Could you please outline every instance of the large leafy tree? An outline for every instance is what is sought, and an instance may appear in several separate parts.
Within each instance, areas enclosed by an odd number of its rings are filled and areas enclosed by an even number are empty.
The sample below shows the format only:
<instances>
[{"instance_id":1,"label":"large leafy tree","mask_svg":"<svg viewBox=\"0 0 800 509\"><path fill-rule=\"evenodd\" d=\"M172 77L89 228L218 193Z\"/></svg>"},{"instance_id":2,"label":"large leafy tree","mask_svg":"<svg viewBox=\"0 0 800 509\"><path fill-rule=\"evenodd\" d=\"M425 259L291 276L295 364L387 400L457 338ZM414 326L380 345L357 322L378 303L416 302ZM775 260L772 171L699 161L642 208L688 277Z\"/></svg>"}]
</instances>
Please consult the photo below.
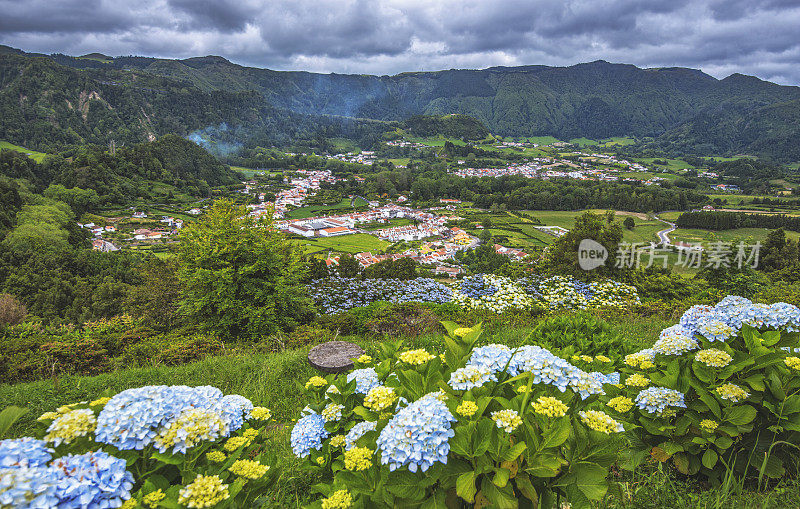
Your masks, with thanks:
<instances>
[{"instance_id":1,"label":"large leafy tree","mask_svg":"<svg viewBox=\"0 0 800 509\"><path fill-rule=\"evenodd\" d=\"M615 266L617 251L623 235L622 228L619 223L613 221L613 213L604 216L588 211L576 218L573 228L568 232L557 239L546 253L546 262L549 269L558 274L568 274L581 278L586 278L596 275L606 276L617 272ZM608 251L608 258L604 265L589 273L579 268L578 258L580 242L585 239L591 239L602 245Z\"/></svg>"},{"instance_id":2,"label":"large leafy tree","mask_svg":"<svg viewBox=\"0 0 800 509\"><path fill-rule=\"evenodd\" d=\"M312 303L301 283L304 273L300 250L275 229L270 219L255 219L247 214L247 209L228 200L219 200L214 203L200 220L182 230L179 254L180 267L178 273L181 289L180 311L191 319L217 332L225 339L245 338L252 339L284 329L288 329L313 316Z\"/></svg>"}]
</instances>

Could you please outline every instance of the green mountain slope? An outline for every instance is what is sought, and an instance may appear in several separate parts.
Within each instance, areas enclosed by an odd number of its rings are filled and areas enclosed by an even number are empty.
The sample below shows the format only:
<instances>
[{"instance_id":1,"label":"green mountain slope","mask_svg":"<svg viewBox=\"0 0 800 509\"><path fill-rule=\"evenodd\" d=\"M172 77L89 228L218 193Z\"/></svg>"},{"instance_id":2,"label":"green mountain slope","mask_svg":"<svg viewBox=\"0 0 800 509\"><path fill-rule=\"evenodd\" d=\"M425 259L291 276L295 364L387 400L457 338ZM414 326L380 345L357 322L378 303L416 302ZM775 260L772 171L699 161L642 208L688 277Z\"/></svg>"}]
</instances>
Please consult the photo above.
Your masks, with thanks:
<instances>
[{"instance_id":1,"label":"green mountain slope","mask_svg":"<svg viewBox=\"0 0 800 509\"><path fill-rule=\"evenodd\" d=\"M599 61L566 67L531 66L407 73L390 76L351 75L286 72L240 66L215 56L175 60L121 56L108 61L54 55L49 59L62 65L64 77L50 84L59 92L76 81L68 75L94 78L97 82L113 82L118 85L103 85L100 97L113 107L111 88L124 89L133 102L143 107L118 113L139 136L148 129L161 135L167 130L181 134L225 121L232 125L270 123L269 117L293 114L398 121L417 115L463 114L475 118L496 134L517 136L553 135L563 139L582 137L598 139L616 136L653 137L656 144L673 144L698 153L733 153L746 151L781 159L786 152L774 148L796 138L796 120L800 89L735 74L720 81L697 70L682 68L645 68ZM8 79L0 70L0 104L18 103L20 94L6 88ZM108 117L107 124L116 121L98 100L90 109ZM141 91L144 82L146 88L167 90L160 104L158 93ZM70 122L66 124L88 140L93 137L84 130ZM26 56L0 55L0 59L16 61ZM231 137L253 136L251 131L227 135ZM80 101L80 93L73 87L74 101ZM56 117L67 114L62 103ZM151 113L157 113L155 120L147 120ZM23 119L19 115L11 120L16 123ZM225 105L221 112L216 103Z\"/></svg>"}]
</instances>

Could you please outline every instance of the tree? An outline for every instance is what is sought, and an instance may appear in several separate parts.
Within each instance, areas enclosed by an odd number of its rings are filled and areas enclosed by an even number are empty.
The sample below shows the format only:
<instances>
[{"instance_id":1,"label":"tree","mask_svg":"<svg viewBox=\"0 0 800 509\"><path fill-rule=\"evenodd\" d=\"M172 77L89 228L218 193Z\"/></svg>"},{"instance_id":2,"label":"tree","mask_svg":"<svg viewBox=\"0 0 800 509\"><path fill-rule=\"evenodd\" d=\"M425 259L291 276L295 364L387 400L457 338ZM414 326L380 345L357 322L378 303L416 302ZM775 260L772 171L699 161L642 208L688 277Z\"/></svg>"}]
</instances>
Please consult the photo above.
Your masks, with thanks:
<instances>
[{"instance_id":1,"label":"tree","mask_svg":"<svg viewBox=\"0 0 800 509\"><path fill-rule=\"evenodd\" d=\"M145 320L150 325L160 326L165 329L171 329L179 320L178 305L180 294L180 285L177 277L178 265L177 261L174 257L163 259L153 256L143 261L139 267L139 274L142 280L141 284L130 287L125 304L126 311Z\"/></svg>"},{"instance_id":2,"label":"tree","mask_svg":"<svg viewBox=\"0 0 800 509\"><path fill-rule=\"evenodd\" d=\"M603 216L588 211L576 218L573 228L563 236L558 238L547 252L546 259L550 268L553 272L578 276L586 276L586 272L579 268L578 262L579 256L578 249L582 240L591 239L601 244L608 251L608 258L604 265L592 271L592 273L607 274L615 272L614 266L619 244L622 239L622 229L618 222L608 223Z\"/></svg>"},{"instance_id":3,"label":"tree","mask_svg":"<svg viewBox=\"0 0 800 509\"><path fill-rule=\"evenodd\" d=\"M632 231L635 226L635 222L633 218L629 216L623 221L623 226L627 229Z\"/></svg>"},{"instance_id":4,"label":"tree","mask_svg":"<svg viewBox=\"0 0 800 509\"><path fill-rule=\"evenodd\" d=\"M341 277L355 277L359 275L360 269L360 265L358 261L353 256L348 254L345 254L340 257L338 267L338 272Z\"/></svg>"},{"instance_id":5,"label":"tree","mask_svg":"<svg viewBox=\"0 0 800 509\"><path fill-rule=\"evenodd\" d=\"M180 311L195 322L215 331L224 339L244 338L253 339L295 326L313 316L313 306L302 283L305 270L299 248L276 230L269 215L259 220L248 215L246 207L238 206L229 200L219 200L214 203L200 220L184 228L181 233L178 276L181 286Z\"/></svg>"}]
</instances>

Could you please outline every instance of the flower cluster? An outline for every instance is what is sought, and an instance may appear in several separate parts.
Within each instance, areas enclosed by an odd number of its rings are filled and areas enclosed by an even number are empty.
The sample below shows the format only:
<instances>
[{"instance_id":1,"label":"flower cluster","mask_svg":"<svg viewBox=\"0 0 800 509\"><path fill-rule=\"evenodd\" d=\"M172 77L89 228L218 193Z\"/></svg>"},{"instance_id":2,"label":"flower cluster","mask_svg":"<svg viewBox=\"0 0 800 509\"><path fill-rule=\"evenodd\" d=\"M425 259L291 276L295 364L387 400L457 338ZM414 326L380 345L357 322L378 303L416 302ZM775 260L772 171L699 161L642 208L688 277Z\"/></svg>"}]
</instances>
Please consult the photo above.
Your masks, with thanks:
<instances>
[{"instance_id":1,"label":"flower cluster","mask_svg":"<svg viewBox=\"0 0 800 509\"><path fill-rule=\"evenodd\" d=\"M264 465L257 461L245 459L235 461L229 468L229 471L238 476L250 480L257 479L263 477L270 468L268 465Z\"/></svg>"},{"instance_id":2,"label":"flower cluster","mask_svg":"<svg viewBox=\"0 0 800 509\"><path fill-rule=\"evenodd\" d=\"M321 415L326 422L330 422L337 421L342 418L342 410L344 409L344 405L334 403L330 403L322 410Z\"/></svg>"},{"instance_id":3,"label":"flower cluster","mask_svg":"<svg viewBox=\"0 0 800 509\"><path fill-rule=\"evenodd\" d=\"M452 295L452 301L462 307L468 309L490 310L500 314L511 309L524 309L532 307L533 301L523 288L515 283L509 278L493 275L478 274L463 279L459 282L453 284Z\"/></svg>"},{"instance_id":4,"label":"flower cluster","mask_svg":"<svg viewBox=\"0 0 800 509\"><path fill-rule=\"evenodd\" d=\"M616 411L620 413L624 413L629 411L634 406L634 402L630 398L622 396L618 396L609 400L607 404L609 406Z\"/></svg>"},{"instance_id":5,"label":"flower cluster","mask_svg":"<svg viewBox=\"0 0 800 509\"><path fill-rule=\"evenodd\" d=\"M538 292L543 303L548 309L580 309L609 307L622 309L639 302L639 297L635 287L611 280L599 281L587 284L566 276L554 276L541 282L538 287Z\"/></svg>"},{"instance_id":6,"label":"flower cluster","mask_svg":"<svg viewBox=\"0 0 800 509\"><path fill-rule=\"evenodd\" d=\"M308 456L311 450L320 448L324 439L328 437L329 434L324 427L325 421L320 414L312 413L301 418L292 429L290 440L291 446L295 455L302 458Z\"/></svg>"},{"instance_id":7,"label":"flower cluster","mask_svg":"<svg viewBox=\"0 0 800 509\"><path fill-rule=\"evenodd\" d=\"M364 399L364 406L376 412L380 412L386 410L397 401L398 397L392 388L383 386L376 386L369 391Z\"/></svg>"},{"instance_id":8,"label":"flower cluster","mask_svg":"<svg viewBox=\"0 0 800 509\"><path fill-rule=\"evenodd\" d=\"M52 443L57 446L63 443L68 444L77 438L86 436L93 432L97 421L93 411L89 409L76 409L62 414L55 418L48 428L45 440Z\"/></svg>"},{"instance_id":9,"label":"flower cluster","mask_svg":"<svg viewBox=\"0 0 800 509\"><path fill-rule=\"evenodd\" d=\"M356 392L366 395L369 391L380 383L376 372L374 368L364 368L355 370L349 373L346 378L347 382L356 381Z\"/></svg>"},{"instance_id":10,"label":"flower cluster","mask_svg":"<svg viewBox=\"0 0 800 509\"><path fill-rule=\"evenodd\" d=\"M352 505L352 498L350 494L347 490L337 490L330 496L321 500L321 505L322 509L349 509Z\"/></svg>"},{"instance_id":11,"label":"flower cluster","mask_svg":"<svg viewBox=\"0 0 800 509\"><path fill-rule=\"evenodd\" d=\"M420 469L424 472L436 462L446 463L450 448L448 440L455 435L450 424L456 420L445 405L434 396L426 395L402 409L389 421L380 434L377 444L381 452L381 464L388 464L391 471L406 465L410 471L415 472Z\"/></svg>"},{"instance_id":12,"label":"flower cluster","mask_svg":"<svg viewBox=\"0 0 800 509\"><path fill-rule=\"evenodd\" d=\"M669 407L675 407L686 408L684 400L684 394L675 390L662 387L650 387L639 392L636 398L636 403L638 407L650 413L663 413Z\"/></svg>"},{"instance_id":13,"label":"flower cluster","mask_svg":"<svg viewBox=\"0 0 800 509\"><path fill-rule=\"evenodd\" d=\"M498 428L502 429L508 433L512 433L522 422L522 421L518 413L514 410L508 409L497 411L491 413L491 417L495 422Z\"/></svg>"},{"instance_id":14,"label":"flower cluster","mask_svg":"<svg viewBox=\"0 0 800 509\"><path fill-rule=\"evenodd\" d=\"M134 480L133 476L126 468L125 460L114 457L102 451L98 451L77 455L68 455L57 459L53 461L50 468L57 472L57 485L55 494L59 501L58 507L115 507L131 497L130 491L133 486Z\"/></svg>"},{"instance_id":15,"label":"flower cluster","mask_svg":"<svg viewBox=\"0 0 800 509\"><path fill-rule=\"evenodd\" d=\"M194 481L183 488L180 488L178 502L189 508L206 508L211 507L231 497L227 485L223 483L219 476L215 475L209 476L198 474Z\"/></svg>"},{"instance_id":16,"label":"flower cluster","mask_svg":"<svg viewBox=\"0 0 800 509\"><path fill-rule=\"evenodd\" d=\"M490 369L483 367L471 365L466 366L458 369L451 374L449 385L455 390L469 390L473 388L481 386L488 381L496 381L497 379Z\"/></svg>"},{"instance_id":17,"label":"flower cluster","mask_svg":"<svg viewBox=\"0 0 800 509\"><path fill-rule=\"evenodd\" d=\"M715 421L708 419L704 419L700 421L699 425L705 432L712 433L718 428L719 424Z\"/></svg>"},{"instance_id":18,"label":"flower cluster","mask_svg":"<svg viewBox=\"0 0 800 509\"><path fill-rule=\"evenodd\" d=\"M532 404L534 411L538 414L553 418L565 416L569 408L563 402L553 397L543 396L535 400Z\"/></svg>"},{"instance_id":19,"label":"flower cluster","mask_svg":"<svg viewBox=\"0 0 800 509\"><path fill-rule=\"evenodd\" d=\"M431 354L423 348L424 349L419 349L402 352L399 356L400 361L408 364L415 365L421 365L436 357Z\"/></svg>"},{"instance_id":20,"label":"flower cluster","mask_svg":"<svg viewBox=\"0 0 800 509\"><path fill-rule=\"evenodd\" d=\"M607 434L614 432L623 432L624 430L623 425L602 411L589 410L579 412L582 421L590 428L596 431Z\"/></svg>"},{"instance_id":21,"label":"flower cluster","mask_svg":"<svg viewBox=\"0 0 800 509\"><path fill-rule=\"evenodd\" d=\"M653 346L652 350L655 354L670 355L681 355L687 352L698 348L698 342L694 338L690 332L679 324L667 328L662 331L659 338Z\"/></svg>"},{"instance_id":22,"label":"flower cluster","mask_svg":"<svg viewBox=\"0 0 800 509\"><path fill-rule=\"evenodd\" d=\"M625 385L633 387L645 387L650 384L650 380L646 377L638 373L634 373L628 377L625 381Z\"/></svg>"},{"instance_id":23,"label":"flower cluster","mask_svg":"<svg viewBox=\"0 0 800 509\"><path fill-rule=\"evenodd\" d=\"M345 469L353 471L361 471L366 470L372 466L372 458L374 451L366 447L353 447L345 451L344 457Z\"/></svg>"},{"instance_id":24,"label":"flower cluster","mask_svg":"<svg viewBox=\"0 0 800 509\"><path fill-rule=\"evenodd\" d=\"M464 401L458 405L455 412L464 417L471 417L476 413L478 409L477 404L473 401Z\"/></svg>"},{"instance_id":25,"label":"flower cluster","mask_svg":"<svg viewBox=\"0 0 800 509\"><path fill-rule=\"evenodd\" d=\"M726 383L716 388L716 391L722 399L734 402L739 402L749 397L750 394L739 386L732 383Z\"/></svg>"},{"instance_id":26,"label":"flower cluster","mask_svg":"<svg viewBox=\"0 0 800 509\"><path fill-rule=\"evenodd\" d=\"M9 439L0 441L0 468L16 468L39 467L47 464L52 458L54 451L45 441L28 437L17 439Z\"/></svg>"},{"instance_id":27,"label":"flower cluster","mask_svg":"<svg viewBox=\"0 0 800 509\"><path fill-rule=\"evenodd\" d=\"M348 450L355 446L356 441L360 439L365 434L376 429L378 423L374 421L364 421L354 425L345 437L345 448Z\"/></svg>"},{"instance_id":28,"label":"flower cluster","mask_svg":"<svg viewBox=\"0 0 800 509\"><path fill-rule=\"evenodd\" d=\"M704 364L710 367L722 368L728 365L732 360L732 356L723 350L715 349L706 349L698 352L695 356L695 360Z\"/></svg>"},{"instance_id":29,"label":"flower cluster","mask_svg":"<svg viewBox=\"0 0 800 509\"><path fill-rule=\"evenodd\" d=\"M366 306L373 302L380 301L385 301L393 303L416 302L424 302L445 303L451 301L452 291L449 287L432 279L426 278L420 278L409 280L387 279L366 279L335 277L311 281L309 287L310 293L320 311L329 314L344 312L352 308Z\"/></svg>"},{"instance_id":30,"label":"flower cluster","mask_svg":"<svg viewBox=\"0 0 800 509\"><path fill-rule=\"evenodd\" d=\"M184 438L191 437L193 445L199 440L215 440L239 429L253 407L249 400L237 395L224 396L218 388L207 386L198 387L176 386L146 386L120 392L109 400L97 418L96 441L112 445L122 450L140 450L157 440L160 448L174 446L176 451L185 452L186 448L191 446Z\"/></svg>"},{"instance_id":31,"label":"flower cluster","mask_svg":"<svg viewBox=\"0 0 800 509\"><path fill-rule=\"evenodd\" d=\"M792 356L788 357L784 360L785 365L790 368L796 370L800 370L800 357Z\"/></svg>"}]
</instances>

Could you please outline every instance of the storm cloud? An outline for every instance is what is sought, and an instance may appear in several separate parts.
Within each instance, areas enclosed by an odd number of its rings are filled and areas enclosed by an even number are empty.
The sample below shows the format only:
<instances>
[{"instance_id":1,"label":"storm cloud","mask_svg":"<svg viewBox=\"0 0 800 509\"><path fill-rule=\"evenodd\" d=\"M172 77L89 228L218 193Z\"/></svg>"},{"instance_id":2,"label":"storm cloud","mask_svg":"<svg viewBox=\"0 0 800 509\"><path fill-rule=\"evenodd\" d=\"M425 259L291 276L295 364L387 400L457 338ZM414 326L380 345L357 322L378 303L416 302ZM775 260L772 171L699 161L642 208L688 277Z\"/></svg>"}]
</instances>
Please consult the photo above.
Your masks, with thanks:
<instances>
[{"instance_id":1,"label":"storm cloud","mask_svg":"<svg viewBox=\"0 0 800 509\"><path fill-rule=\"evenodd\" d=\"M0 43L35 52L81 54L95 51L112 55L141 55L174 58L217 54L242 65L323 72L386 74L410 71L539 64L566 65L601 59L647 67L680 66L698 68L719 78L738 72L785 84L800 85L800 0L289 0L141 0L134 2L114 0L0 0Z\"/></svg>"}]
</instances>

